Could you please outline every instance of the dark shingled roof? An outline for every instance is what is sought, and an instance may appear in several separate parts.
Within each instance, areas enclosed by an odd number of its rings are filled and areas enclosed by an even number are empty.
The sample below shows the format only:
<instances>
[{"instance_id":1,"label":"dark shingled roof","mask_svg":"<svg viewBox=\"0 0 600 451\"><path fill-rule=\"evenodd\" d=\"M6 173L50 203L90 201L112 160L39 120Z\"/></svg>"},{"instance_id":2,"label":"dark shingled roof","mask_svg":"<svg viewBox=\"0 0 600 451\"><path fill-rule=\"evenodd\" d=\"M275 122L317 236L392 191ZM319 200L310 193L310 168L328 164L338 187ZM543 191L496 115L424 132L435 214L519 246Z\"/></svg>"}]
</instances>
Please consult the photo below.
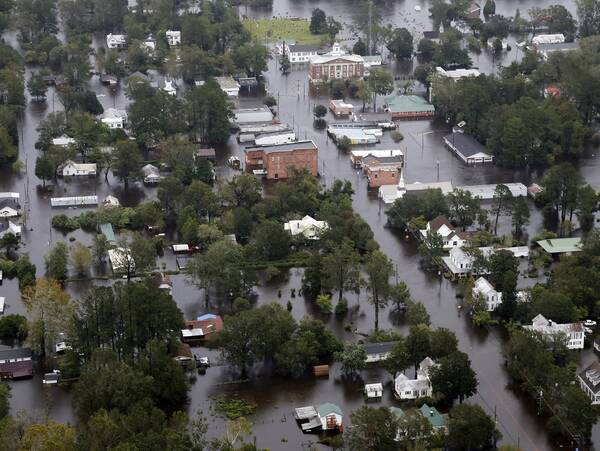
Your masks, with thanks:
<instances>
[{"instance_id":1,"label":"dark shingled roof","mask_svg":"<svg viewBox=\"0 0 600 451\"><path fill-rule=\"evenodd\" d=\"M483 153L491 155L490 151L484 146L471 136L466 135L463 133L453 133L443 137L447 142L453 146L466 158L470 157L478 153Z\"/></svg>"}]
</instances>

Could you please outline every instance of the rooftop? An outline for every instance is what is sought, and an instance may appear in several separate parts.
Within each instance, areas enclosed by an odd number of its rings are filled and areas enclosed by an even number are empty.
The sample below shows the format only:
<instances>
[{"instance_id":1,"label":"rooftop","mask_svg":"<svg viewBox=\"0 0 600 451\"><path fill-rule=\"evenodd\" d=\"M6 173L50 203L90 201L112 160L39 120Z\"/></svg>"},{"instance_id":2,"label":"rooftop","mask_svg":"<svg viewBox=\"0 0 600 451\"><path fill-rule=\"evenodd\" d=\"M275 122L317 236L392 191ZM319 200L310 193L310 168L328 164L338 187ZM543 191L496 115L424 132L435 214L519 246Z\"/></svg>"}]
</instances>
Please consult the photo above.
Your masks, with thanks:
<instances>
[{"instance_id":1,"label":"rooftop","mask_svg":"<svg viewBox=\"0 0 600 451\"><path fill-rule=\"evenodd\" d=\"M585 383L592 392L596 393L600 392L600 362L596 361L579 373L579 376Z\"/></svg>"},{"instance_id":2,"label":"rooftop","mask_svg":"<svg viewBox=\"0 0 600 451\"><path fill-rule=\"evenodd\" d=\"M445 136L444 139L448 144L455 148L465 157L470 157L474 155L482 153L489 155L490 151L484 146L480 143L474 138L470 136L463 133L452 133Z\"/></svg>"},{"instance_id":3,"label":"rooftop","mask_svg":"<svg viewBox=\"0 0 600 451\"><path fill-rule=\"evenodd\" d=\"M391 342L369 343L365 343L364 348L367 354L368 355L373 354L377 354L390 352L393 347L399 342L396 341L389 341Z\"/></svg>"},{"instance_id":4,"label":"rooftop","mask_svg":"<svg viewBox=\"0 0 600 451\"><path fill-rule=\"evenodd\" d=\"M324 417L333 413L333 414L337 414L341 416L343 415L341 410L340 407L332 403L326 403L319 405L316 409L320 417Z\"/></svg>"},{"instance_id":5,"label":"rooftop","mask_svg":"<svg viewBox=\"0 0 600 451\"><path fill-rule=\"evenodd\" d=\"M316 52L321 48L317 45L305 44L289 44L288 46L289 50L291 53L302 52Z\"/></svg>"},{"instance_id":6,"label":"rooftop","mask_svg":"<svg viewBox=\"0 0 600 451\"><path fill-rule=\"evenodd\" d=\"M303 141L300 141L289 143L275 145L265 146L258 148L247 148L245 152L254 151L261 151L266 153L277 152L283 152L299 150L311 149L318 150L316 144L311 140L307 140Z\"/></svg>"},{"instance_id":7,"label":"rooftop","mask_svg":"<svg viewBox=\"0 0 600 451\"><path fill-rule=\"evenodd\" d=\"M240 87L239 83L234 79L230 76L223 76L221 77L214 77L216 81L222 89L235 89Z\"/></svg>"},{"instance_id":8,"label":"rooftop","mask_svg":"<svg viewBox=\"0 0 600 451\"><path fill-rule=\"evenodd\" d=\"M541 240L537 242L547 253L554 254L574 252L582 251L582 245L581 238L558 238L556 239L551 239Z\"/></svg>"},{"instance_id":9,"label":"rooftop","mask_svg":"<svg viewBox=\"0 0 600 451\"><path fill-rule=\"evenodd\" d=\"M391 96L386 98L385 101L388 106L389 110L393 113L429 112L434 112L435 110L434 106L430 104L427 100L422 97L415 95L401 95L399 96Z\"/></svg>"},{"instance_id":10,"label":"rooftop","mask_svg":"<svg viewBox=\"0 0 600 451\"><path fill-rule=\"evenodd\" d=\"M422 415L430 422L433 428L441 428L446 426L446 420L442 414L433 406L428 406L427 404L423 404L419 410Z\"/></svg>"}]
</instances>

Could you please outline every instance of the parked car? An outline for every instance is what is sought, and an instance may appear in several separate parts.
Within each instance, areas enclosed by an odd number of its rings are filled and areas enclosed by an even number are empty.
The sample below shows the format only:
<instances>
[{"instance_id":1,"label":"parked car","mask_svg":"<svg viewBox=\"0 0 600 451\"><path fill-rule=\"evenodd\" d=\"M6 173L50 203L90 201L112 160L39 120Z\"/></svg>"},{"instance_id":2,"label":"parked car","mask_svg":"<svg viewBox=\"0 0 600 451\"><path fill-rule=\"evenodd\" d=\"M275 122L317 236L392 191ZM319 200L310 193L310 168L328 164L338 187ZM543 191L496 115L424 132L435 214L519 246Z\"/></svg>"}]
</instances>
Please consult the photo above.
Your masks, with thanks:
<instances>
[{"instance_id":1,"label":"parked car","mask_svg":"<svg viewBox=\"0 0 600 451\"><path fill-rule=\"evenodd\" d=\"M584 321L584 326L591 327L593 327L597 325L597 322L589 319L588 319Z\"/></svg>"},{"instance_id":2,"label":"parked car","mask_svg":"<svg viewBox=\"0 0 600 451\"><path fill-rule=\"evenodd\" d=\"M208 357L199 357L201 358L197 359L197 366L206 368L210 367L210 362Z\"/></svg>"}]
</instances>

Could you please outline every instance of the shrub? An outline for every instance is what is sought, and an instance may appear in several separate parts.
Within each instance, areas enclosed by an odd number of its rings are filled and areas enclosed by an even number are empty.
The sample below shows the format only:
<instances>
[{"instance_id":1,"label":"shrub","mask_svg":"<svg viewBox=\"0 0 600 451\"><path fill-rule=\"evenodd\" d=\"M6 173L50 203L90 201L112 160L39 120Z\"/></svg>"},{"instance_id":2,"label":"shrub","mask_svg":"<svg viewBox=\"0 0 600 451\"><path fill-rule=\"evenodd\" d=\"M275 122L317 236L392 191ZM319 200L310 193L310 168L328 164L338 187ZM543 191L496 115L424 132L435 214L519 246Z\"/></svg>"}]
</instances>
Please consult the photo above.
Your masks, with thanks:
<instances>
[{"instance_id":1,"label":"shrub","mask_svg":"<svg viewBox=\"0 0 600 451\"><path fill-rule=\"evenodd\" d=\"M263 99L263 102L266 106L271 107L275 106L277 103L276 99L272 96L268 96Z\"/></svg>"},{"instance_id":2,"label":"shrub","mask_svg":"<svg viewBox=\"0 0 600 451\"><path fill-rule=\"evenodd\" d=\"M257 405L249 402L243 399L228 399L223 396L221 396L214 399L214 403L215 411L230 420L235 420L241 417L247 417L255 412Z\"/></svg>"},{"instance_id":3,"label":"shrub","mask_svg":"<svg viewBox=\"0 0 600 451\"><path fill-rule=\"evenodd\" d=\"M71 218L63 214L59 214L52 218L52 226L55 228L66 232L73 231L79 228L79 222L77 218Z\"/></svg>"},{"instance_id":4,"label":"shrub","mask_svg":"<svg viewBox=\"0 0 600 451\"><path fill-rule=\"evenodd\" d=\"M337 141L337 145L339 149L344 151L348 151L351 149L352 143L350 139L348 137L344 136Z\"/></svg>"},{"instance_id":5,"label":"shrub","mask_svg":"<svg viewBox=\"0 0 600 451\"><path fill-rule=\"evenodd\" d=\"M322 314L329 314L332 312L332 308L333 308L331 300L331 296L324 294L318 296L316 300L316 304L319 308Z\"/></svg>"},{"instance_id":6,"label":"shrub","mask_svg":"<svg viewBox=\"0 0 600 451\"><path fill-rule=\"evenodd\" d=\"M335 309L335 314L341 316L345 315L347 313L348 309L348 302L346 298L343 298L336 304Z\"/></svg>"},{"instance_id":7,"label":"shrub","mask_svg":"<svg viewBox=\"0 0 600 451\"><path fill-rule=\"evenodd\" d=\"M393 141L397 143L402 141L404 138L403 134L402 133L398 131L395 131L391 133L391 138L392 136Z\"/></svg>"}]
</instances>

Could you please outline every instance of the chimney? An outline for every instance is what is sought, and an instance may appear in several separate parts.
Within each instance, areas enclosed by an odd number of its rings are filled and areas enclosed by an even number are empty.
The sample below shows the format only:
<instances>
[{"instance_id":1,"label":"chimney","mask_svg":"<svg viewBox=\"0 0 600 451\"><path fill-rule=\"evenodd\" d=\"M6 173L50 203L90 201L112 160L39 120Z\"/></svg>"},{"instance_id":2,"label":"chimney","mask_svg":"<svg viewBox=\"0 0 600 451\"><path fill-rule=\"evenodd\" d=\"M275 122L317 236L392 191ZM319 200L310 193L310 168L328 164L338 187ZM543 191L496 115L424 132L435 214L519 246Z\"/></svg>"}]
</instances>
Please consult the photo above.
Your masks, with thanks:
<instances>
[{"instance_id":1,"label":"chimney","mask_svg":"<svg viewBox=\"0 0 600 451\"><path fill-rule=\"evenodd\" d=\"M430 416L433 417L434 415L433 409L430 409Z\"/></svg>"}]
</instances>

